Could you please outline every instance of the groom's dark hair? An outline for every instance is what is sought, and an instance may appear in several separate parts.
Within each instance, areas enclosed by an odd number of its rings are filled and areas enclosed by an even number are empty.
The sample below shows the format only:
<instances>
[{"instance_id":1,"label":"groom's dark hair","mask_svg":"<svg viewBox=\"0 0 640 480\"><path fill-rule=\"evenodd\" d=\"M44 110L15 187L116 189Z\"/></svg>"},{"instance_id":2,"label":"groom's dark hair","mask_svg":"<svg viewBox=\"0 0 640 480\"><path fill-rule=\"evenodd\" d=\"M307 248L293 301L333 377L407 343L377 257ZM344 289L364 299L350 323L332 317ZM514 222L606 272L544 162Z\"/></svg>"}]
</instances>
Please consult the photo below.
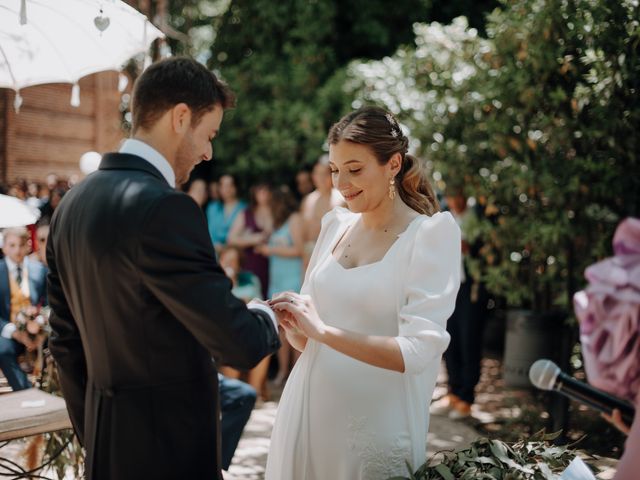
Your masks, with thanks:
<instances>
[{"instance_id":1,"label":"groom's dark hair","mask_svg":"<svg viewBox=\"0 0 640 480\"><path fill-rule=\"evenodd\" d=\"M192 110L192 126L196 126L204 114L213 110L217 104L224 109L234 107L235 97L231 90L203 65L193 59L186 57L173 57L156 62L148 67L136 81L133 88L132 105L132 132L134 133L139 129L148 129L168 110L180 103L184 103Z\"/></svg>"}]
</instances>

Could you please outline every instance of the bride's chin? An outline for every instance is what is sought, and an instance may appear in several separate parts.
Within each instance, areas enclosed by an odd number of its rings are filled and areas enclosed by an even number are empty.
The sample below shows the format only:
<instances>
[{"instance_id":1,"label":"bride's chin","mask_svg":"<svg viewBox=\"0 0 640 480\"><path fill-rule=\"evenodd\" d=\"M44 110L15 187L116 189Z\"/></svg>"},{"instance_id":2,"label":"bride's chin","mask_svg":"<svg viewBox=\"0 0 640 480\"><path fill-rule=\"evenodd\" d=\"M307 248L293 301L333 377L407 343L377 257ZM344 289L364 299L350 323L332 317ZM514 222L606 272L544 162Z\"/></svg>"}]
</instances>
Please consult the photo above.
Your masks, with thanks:
<instances>
[{"instance_id":1,"label":"bride's chin","mask_svg":"<svg viewBox=\"0 0 640 480\"><path fill-rule=\"evenodd\" d=\"M359 202L346 202L346 205L349 210L354 213L362 213L363 211L362 206L358 205Z\"/></svg>"}]
</instances>

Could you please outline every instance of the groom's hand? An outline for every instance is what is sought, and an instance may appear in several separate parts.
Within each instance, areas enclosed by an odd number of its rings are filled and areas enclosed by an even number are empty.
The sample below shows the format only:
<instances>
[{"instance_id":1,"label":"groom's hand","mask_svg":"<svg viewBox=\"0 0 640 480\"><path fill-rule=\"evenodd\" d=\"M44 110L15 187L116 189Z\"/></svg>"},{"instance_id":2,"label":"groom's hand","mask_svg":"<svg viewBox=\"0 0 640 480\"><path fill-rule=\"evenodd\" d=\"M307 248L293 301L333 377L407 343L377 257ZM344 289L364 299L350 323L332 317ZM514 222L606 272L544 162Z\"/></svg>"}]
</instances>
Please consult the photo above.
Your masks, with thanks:
<instances>
[{"instance_id":1,"label":"groom's hand","mask_svg":"<svg viewBox=\"0 0 640 480\"><path fill-rule=\"evenodd\" d=\"M247 305L247 308L252 309L260 310L268 314L273 323L274 329L277 335L278 331L278 320L276 317L276 313L267 302L257 298L253 298Z\"/></svg>"},{"instance_id":2,"label":"groom's hand","mask_svg":"<svg viewBox=\"0 0 640 480\"><path fill-rule=\"evenodd\" d=\"M270 308L269 303L259 298L253 298L247 303L252 304L256 303L264 305Z\"/></svg>"}]
</instances>

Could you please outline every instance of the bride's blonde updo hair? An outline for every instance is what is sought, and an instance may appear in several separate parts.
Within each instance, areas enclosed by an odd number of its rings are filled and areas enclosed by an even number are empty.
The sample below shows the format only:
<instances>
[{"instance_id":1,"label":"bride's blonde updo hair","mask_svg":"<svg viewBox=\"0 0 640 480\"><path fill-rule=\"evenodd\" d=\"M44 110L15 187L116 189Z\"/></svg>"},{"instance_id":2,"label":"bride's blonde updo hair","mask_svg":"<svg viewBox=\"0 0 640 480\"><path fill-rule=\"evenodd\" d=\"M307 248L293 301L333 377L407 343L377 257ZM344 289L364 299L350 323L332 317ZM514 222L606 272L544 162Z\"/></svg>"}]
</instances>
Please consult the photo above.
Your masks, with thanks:
<instances>
[{"instance_id":1,"label":"bride's blonde updo hair","mask_svg":"<svg viewBox=\"0 0 640 480\"><path fill-rule=\"evenodd\" d=\"M327 138L329 145L334 145L342 141L347 141L369 147L376 157L380 165L386 165L392 156L396 153L400 153L402 158L401 169L395 177L401 199L410 207L421 214L432 215L440 210L440 206L429 181L425 169L417 158L407 153L408 149L408 139L402 132L394 116L382 108L373 106L365 106L345 116L331 127Z\"/></svg>"}]
</instances>

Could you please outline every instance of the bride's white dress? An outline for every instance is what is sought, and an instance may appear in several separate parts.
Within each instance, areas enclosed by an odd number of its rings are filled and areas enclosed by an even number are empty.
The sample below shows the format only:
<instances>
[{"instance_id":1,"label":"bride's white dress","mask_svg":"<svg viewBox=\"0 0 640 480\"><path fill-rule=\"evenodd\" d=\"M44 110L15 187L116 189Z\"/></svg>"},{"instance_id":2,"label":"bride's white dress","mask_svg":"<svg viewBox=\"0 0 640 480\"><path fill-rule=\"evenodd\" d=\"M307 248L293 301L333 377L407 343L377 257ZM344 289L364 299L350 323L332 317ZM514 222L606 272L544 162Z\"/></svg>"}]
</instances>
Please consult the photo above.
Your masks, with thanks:
<instances>
[{"instance_id":1,"label":"bride's white dress","mask_svg":"<svg viewBox=\"0 0 640 480\"><path fill-rule=\"evenodd\" d=\"M367 365L310 339L291 373L282 395L272 435L266 473L266 480L375 480L408 473L406 461L415 469L424 462L429 415L428 408L435 384L441 356L450 341L444 326L455 305L460 273L460 232L450 213L438 213L430 217L422 215L413 220L380 261L351 269L342 268L331 252L345 232L360 216L338 207L323 217L322 229L301 292L311 295L321 318L329 325L360 333L395 337L400 346L405 364L405 374Z\"/></svg>"}]
</instances>

